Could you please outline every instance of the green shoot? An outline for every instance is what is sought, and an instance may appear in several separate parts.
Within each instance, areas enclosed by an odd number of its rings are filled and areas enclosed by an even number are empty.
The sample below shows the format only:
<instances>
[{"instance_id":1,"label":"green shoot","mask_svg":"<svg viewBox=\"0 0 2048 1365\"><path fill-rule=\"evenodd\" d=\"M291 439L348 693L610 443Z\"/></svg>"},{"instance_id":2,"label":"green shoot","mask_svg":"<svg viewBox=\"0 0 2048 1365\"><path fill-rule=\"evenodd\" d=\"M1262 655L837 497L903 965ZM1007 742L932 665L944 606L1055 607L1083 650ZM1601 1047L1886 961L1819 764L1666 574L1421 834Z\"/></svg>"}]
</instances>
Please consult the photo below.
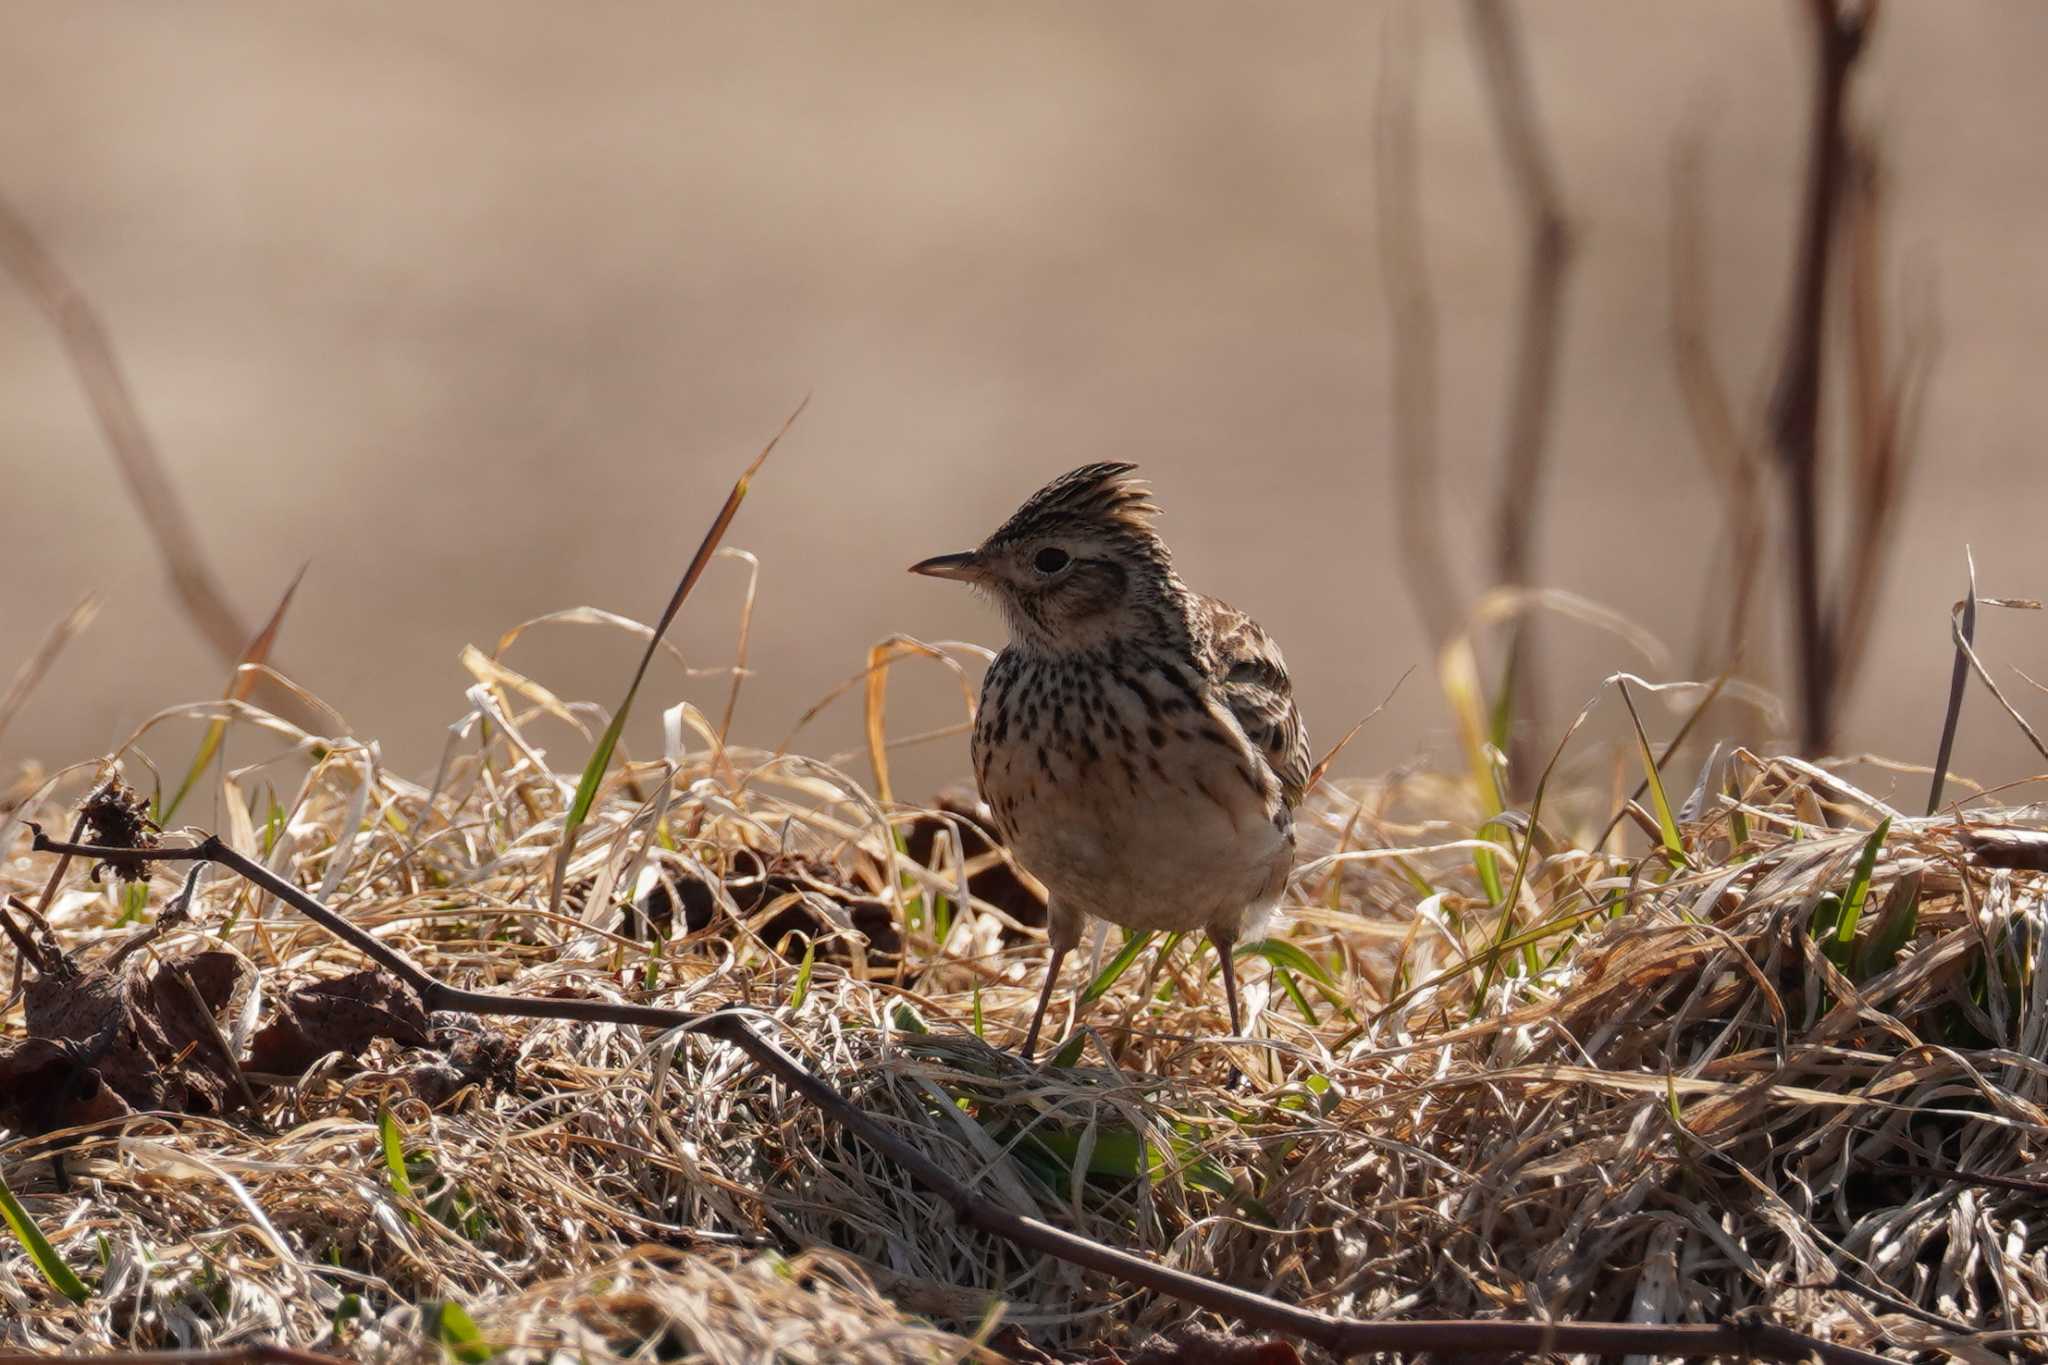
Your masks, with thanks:
<instances>
[{"instance_id":1,"label":"green shoot","mask_svg":"<svg viewBox=\"0 0 2048 1365\"><path fill-rule=\"evenodd\" d=\"M4 1183L0 1180L0 1213L38 1270L52 1287L76 1304L83 1304L91 1296L88 1287L63 1260L32 1218Z\"/></svg>"},{"instance_id":2,"label":"green shoot","mask_svg":"<svg viewBox=\"0 0 2048 1365\"><path fill-rule=\"evenodd\" d=\"M806 398L740 476L704 536L649 639L625 695L587 763L565 817L559 851L554 863L549 912L560 914L567 867L575 851L577 831L588 816L620 738L635 699L663 637L703 573L748 492L750 482L808 403Z\"/></svg>"},{"instance_id":3,"label":"green shoot","mask_svg":"<svg viewBox=\"0 0 2048 1365\"><path fill-rule=\"evenodd\" d=\"M1889 815L1881 820L1862 848L1846 895L1840 920L1836 933L1837 942L1845 947L1853 942L1868 895L1877 857L1889 830L1890 820Z\"/></svg>"},{"instance_id":4,"label":"green shoot","mask_svg":"<svg viewBox=\"0 0 2048 1365\"><path fill-rule=\"evenodd\" d=\"M287 588L266 624L247 645L225 693L227 701L244 701L254 689L260 675L260 666L266 663L280 630L284 617L308 566L302 566ZM163 810L158 823L167 824L202 776L222 745L229 722L224 714L211 722L192 763L172 798Z\"/></svg>"},{"instance_id":5,"label":"green shoot","mask_svg":"<svg viewBox=\"0 0 2048 1365\"><path fill-rule=\"evenodd\" d=\"M416 1197L404 1156L402 1131L390 1109L380 1106L377 1119L382 1155L394 1192L407 1202L415 1202ZM406 1212L407 1220L417 1227L419 1220L415 1211L409 1207Z\"/></svg>"},{"instance_id":6,"label":"green shoot","mask_svg":"<svg viewBox=\"0 0 2048 1365\"><path fill-rule=\"evenodd\" d=\"M815 940L806 939L805 949L789 999L789 1005L792 1012L800 1010L809 992L815 963Z\"/></svg>"},{"instance_id":7,"label":"green shoot","mask_svg":"<svg viewBox=\"0 0 2048 1365\"><path fill-rule=\"evenodd\" d=\"M1647 735L1625 679L1616 678L1616 682L1632 723L1664 851L1674 869L1689 867L1690 863Z\"/></svg>"},{"instance_id":8,"label":"green shoot","mask_svg":"<svg viewBox=\"0 0 2048 1365\"><path fill-rule=\"evenodd\" d=\"M1857 963L1859 980L1866 980L1887 970L1894 964L1904 946L1915 935L1922 879L1921 873L1917 870L1905 874L1891 889L1877 923Z\"/></svg>"},{"instance_id":9,"label":"green shoot","mask_svg":"<svg viewBox=\"0 0 2048 1365\"><path fill-rule=\"evenodd\" d=\"M1273 966L1277 976L1283 977L1282 986L1300 1001L1296 977L1307 979L1346 1019L1356 1020L1330 972L1325 967L1296 945L1285 940L1269 939L1260 942L1241 946L1233 952L1233 958L1252 956L1263 958ZM1303 1014L1313 1022L1315 1015L1303 1005Z\"/></svg>"},{"instance_id":10,"label":"green shoot","mask_svg":"<svg viewBox=\"0 0 2048 1365\"><path fill-rule=\"evenodd\" d=\"M1142 951L1156 936L1156 931L1147 930L1138 932L1127 932L1123 945L1112 959L1083 990L1079 998L1079 1004L1085 1007L1104 996L1128 970Z\"/></svg>"},{"instance_id":11,"label":"green shoot","mask_svg":"<svg viewBox=\"0 0 2048 1365\"><path fill-rule=\"evenodd\" d=\"M428 1334L439 1342L450 1356L468 1365L478 1365L493 1358L496 1353L487 1344L473 1319L461 1305L451 1300L430 1302L423 1311L428 1323Z\"/></svg>"}]
</instances>

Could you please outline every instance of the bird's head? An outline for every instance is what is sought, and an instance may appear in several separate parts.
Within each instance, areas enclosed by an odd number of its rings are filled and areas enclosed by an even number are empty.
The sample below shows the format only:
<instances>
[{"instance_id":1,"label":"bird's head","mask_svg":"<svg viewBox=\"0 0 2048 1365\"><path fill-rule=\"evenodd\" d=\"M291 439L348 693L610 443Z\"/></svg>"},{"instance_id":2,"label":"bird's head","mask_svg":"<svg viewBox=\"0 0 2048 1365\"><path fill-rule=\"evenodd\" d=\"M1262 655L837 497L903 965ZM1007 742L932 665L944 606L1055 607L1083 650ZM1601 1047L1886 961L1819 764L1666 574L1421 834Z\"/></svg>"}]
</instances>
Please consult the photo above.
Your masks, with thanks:
<instances>
[{"instance_id":1,"label":"bird's head","mask_svg":"<svg viewBox=\"0 0 2048 1365\"><path fill-rule=\"evenodd\" d=\"M1050 651L1084 648L1104 639L1141 632L1158 620L1158 606L1172 594L1175 584L1167 550L1151 526L1157 512L1145 483L1130 477L1136 466L1126 463L1101 463L1078 468L1040 489L975 550L933 557L911 566L911 572L964 581L991 595L1003 611L1016 643Z\"/></svg>"}]
</instances>

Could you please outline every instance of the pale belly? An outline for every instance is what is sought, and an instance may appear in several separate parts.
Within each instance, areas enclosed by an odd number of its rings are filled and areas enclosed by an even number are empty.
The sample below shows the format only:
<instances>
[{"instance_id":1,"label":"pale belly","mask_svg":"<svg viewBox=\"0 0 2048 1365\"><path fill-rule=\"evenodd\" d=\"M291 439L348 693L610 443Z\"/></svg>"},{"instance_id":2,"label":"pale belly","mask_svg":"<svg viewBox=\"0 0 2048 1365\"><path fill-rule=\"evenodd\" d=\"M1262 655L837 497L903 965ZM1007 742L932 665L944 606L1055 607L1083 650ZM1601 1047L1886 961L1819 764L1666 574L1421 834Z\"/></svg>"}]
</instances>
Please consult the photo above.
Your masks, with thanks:
<instances>
[{"instance_id":1,"label":"pale belly","mask_svg":"<svg viewBox=\"0 0 2048 1365\"><path fill-rule=\"evenodd\" d=\"M1186 930L1238 923L1245 915L1270 908L1283 892L1292 857L1292 840L1256 809L1237 820L1197 788L1148 789L1142 800L1108 784L1091 791L1067 791L1017 814L1012 845L1020 861L1060 900L1089 915L1138 929Z\"/></svg>"},{"instance_id":2,"label":"pale belly","mask_svg":"<svg viewBox=\"0 0 2048 1365\"><path fill-rule=\"evenodd\" d=\"M1048 727L1010 727L1005 744L977 744L982 790L1018 859L1063 907L1137 929L1192 930L1216 926L1229 930L1275 904L1284 890L1293 859L1292 815L1279 805L1277 793L1235 733L1215 735L1219 721L1202 711L1171 718L1163 743L1153 744L1147 731L1161 718L1147 715L1137 701L1113 697L1122 727L1083 740L1071 724L1064 736Z\"/></svg>"}]
</instances>

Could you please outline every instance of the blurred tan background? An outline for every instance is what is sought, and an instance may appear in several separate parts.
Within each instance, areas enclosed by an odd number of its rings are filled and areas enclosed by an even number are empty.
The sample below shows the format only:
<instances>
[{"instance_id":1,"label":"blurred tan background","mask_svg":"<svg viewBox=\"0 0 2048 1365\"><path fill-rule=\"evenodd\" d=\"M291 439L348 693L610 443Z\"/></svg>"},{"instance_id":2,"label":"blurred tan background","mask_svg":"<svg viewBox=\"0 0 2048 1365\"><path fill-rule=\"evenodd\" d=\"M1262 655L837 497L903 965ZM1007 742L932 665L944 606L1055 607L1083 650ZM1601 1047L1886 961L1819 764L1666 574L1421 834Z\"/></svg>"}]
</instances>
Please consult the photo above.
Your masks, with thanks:
<instances>
[{"instance_id":1,"label":"blurred tan background","mask_svg":"<svg viewBox=\"0 0 2048 1365\"><path fill-rule=\"evenodd\" d=\"M1390 10L1380 4L454 4L11 4L0 49L0 188L95 303L115 340L145 416L240 612L259 621L302 560L312 561L279 653L403 771L429 772L467 680L456 654L528 616L585 602L652 620L732 476L806 392L814 397L732 532L764 565L739 736L771 743L888 632L997 642L997 622L966 592L904 575L911 559L971 544L1044 478L1087 460L1135 458L1157 484L1184 575L1261 616L1286 647L1320 748L1428 654L1392 550L1388 320L1375 241L1374 112ZM1718 356L1738 397L1758 397L1775 363L1809 104L1808 34L1795 4L1586 0L1521 7L1536 90L1582 245L1570 288L1540 577L1633 614L1686 654L1719 516L1672 378L1668 289L1671 159L1688 128L1707 148ZM2048 252L2048 6L1980 1L1888 7L1856 96L1890 154L1892 282L1931 282L1943 337L1899 559L1842 745L1929 760L1948 674L1947 617L1971 542L1986 593L2046 595ZM46 319L0 280L1 681L86 589L111 597L0 743L0 761L69 761L104 749L158 706L219 694L224 670L186 623ZM1481 566L1523 244L1459 8L1418 8L1422 205L1442 329L1444 476L1468 587ZM614 702L636 650L622 635L561 627L520 644L510 661L567 696ZM1426 666L1342 761L1362 773L1448 749L1447 720ZM1633 655L1609 638L1562 624L1548 630L1551 703L1566 713ZM676 636L697 663L729 658L741 575L718 565ZM1995 780L2036 770L2012 726L1972 699L1958 767ZM1985 622L1986 653L2048 677L2048 621L2004 612ZM918 729L958 702L934 669L892 694L892 725ZM724 689L661 665L648 700L718 707ZM908 757L907 790L967 771L963 742ZM850 705L821 723L813 752L855 742ZM190 733L151 746L182 767ZM2002 672L2035 716L2048 699Z\"/></svg>"}]
</instances>

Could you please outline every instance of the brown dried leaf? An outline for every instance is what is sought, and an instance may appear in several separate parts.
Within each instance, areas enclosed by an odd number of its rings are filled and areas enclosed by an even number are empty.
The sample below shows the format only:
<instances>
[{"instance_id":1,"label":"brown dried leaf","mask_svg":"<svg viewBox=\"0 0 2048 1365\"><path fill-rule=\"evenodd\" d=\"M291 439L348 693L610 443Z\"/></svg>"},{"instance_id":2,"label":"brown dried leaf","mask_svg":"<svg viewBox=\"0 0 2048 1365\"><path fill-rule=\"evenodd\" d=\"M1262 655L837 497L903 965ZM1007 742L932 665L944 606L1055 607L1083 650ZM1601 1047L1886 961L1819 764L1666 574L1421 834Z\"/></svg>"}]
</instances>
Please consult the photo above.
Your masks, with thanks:
<instances>
[{"instance_id":1,"label":"brown dried leaf","mask_svg":"<svg viewBox=\"0 0 2048 1365\"><path fill-rule=\"evenodd\" d=\"M407 1046L427 1046L431 1038L427 1017L415 993L403 983L375 969L364 969L338 978L309 982L280 998L277 1016L251 1040L248 1069L278 1075L298 1075L320 1057L335 1051L357 1056L376 1038L387 1038Z\"/></svg>"},{"instance_id":2,"label":"brown dried leaf","mask_svg":"<svg viewBox=\"0 0 2048 1365\"><path fill-rule=\"evenodd\" d=\"M153 971L136 966L122 972L94 966L65 980L43 975L25 988L25 1017L29 1040L58 1044L73 1066L70 1089L90 1094L82 1079L88 1069L132 1108L218 1114L235 1076L233 1064L222 1054L215 1030L197 1015L200 1007L216 1012L229 998L242 970L237 959L226 953L204 952L160 962ZM177 979L180 974L192 984L190 990Z\"/></svg>"},{"instance_id":3,"label":"brown dried leaf","mask_svg":"<svg viewBox=\"0 0 2048 1365\"><path fill-rule=\"evenodd\" d=\"M950 815L960 832L962 856L971 864L998 848L990 833L993 827L992 813L971 791L955 788L941 792L932 805L935 813L918 816L905 831L906 856L927 867L932 866L934 855L948 823L940 815ZM1024 926L1042 927L1047 919L1044 899L1027 885L1009 862L997 860L969 874L968 888L972 896L1003 911ZM1006 941L1022 941L1024 936L1006 932Z\"/></svg>"},{"instance_id":4,"label":"brown dried leaf","mask_svg":"<svg viewBox=\"0 0 2048 1365\"><path fill-rule=\"evenodd\" d=\"M97 1069L81 1063L76 1045L36 1037L0 1042L0 1125L27 1137L131 1113L129 1105L105 1083Z\"/></svg>"},{"instance_id":5,"label":"brown dried leaf","mask_svg":"<svg viewBox=\"0 0 2048 1365\"><path fill-rule=\"evenodd\" d=\"M2017 870L2048 871L2048 832L2009 828L1965 827L1962 831L1963 839L1972 851L1975 861L1982 866Z\"/></svg>"}]
</instances>

